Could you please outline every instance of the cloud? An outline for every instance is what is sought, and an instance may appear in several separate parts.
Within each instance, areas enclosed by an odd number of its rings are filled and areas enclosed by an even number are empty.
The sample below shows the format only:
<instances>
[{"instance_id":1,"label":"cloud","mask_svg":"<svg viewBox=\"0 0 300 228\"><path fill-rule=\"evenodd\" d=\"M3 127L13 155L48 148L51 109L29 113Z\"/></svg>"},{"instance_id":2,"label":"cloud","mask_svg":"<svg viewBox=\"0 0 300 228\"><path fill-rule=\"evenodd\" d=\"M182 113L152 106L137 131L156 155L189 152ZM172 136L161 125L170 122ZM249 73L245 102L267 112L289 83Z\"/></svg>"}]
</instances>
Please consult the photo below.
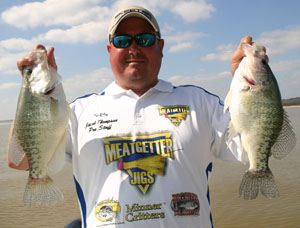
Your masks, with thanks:
<instances>
[{"instance_id":1,"label":"cloud","mask_svg":"<svg viewBox=\"0 0 300 228\"><path fill-rule=\"evenodd\" d=\"M171 9L171 11L180 15L185 22L194 22L198 20L209 19L212 15L212 13L216 11L216 8L212 5L203 0L199 0L201 1L182 1L175 3Z\"/></svg>"},{"instance_id":2,"label":"cloud","mask_svg":"<svg viewBox=\"0 0 300 228\"><path fill-rule=\"evenodd\" d=\"M111 15L109 8L105 7L101 7L97 5L100 1L96 0L63 0L65 1L57 0L46 0L42 2L35 2L27 3L23 5L17 6L12 7L2 13L2 18L6 23L22 29L33 28L39 26L64 25L71 26L96 20L103 20Z\"/></svg>"},{"instance_id":3,"label":"cloud","mask_svg":"<svg viewBox=\"0 0 300 228\"><path fill-rule=\"evenodd\" d=\"M277 56L285 53L290 50L300 48L300 25L295 26L290 26L284 29L280 30L267 31L260 34L258 38L254 40L257 44L266 46L268 56L272 58L272 56ZM234 44L230 43L231 44L227 44L221 45L216 48L216 52L207 54L207 55L202 57L201 60L205 60L212 61L216 60L221 61L229 61L231 56L238 46L238 44Z\"/></svg>"},{"instance_id":4,"label":"cloud","mask_svg":"<svg viewBox=\"0 0 300 228\"><path fill-rule=\"evenodd\" d=\"M173 31L172 35L167 36L165 37L166 43L170 46L168 50L169 53L173 53L194 48L198 48L200 46L198 41L197 43L196 41L200 39L198 38L206 37L209 35L201 32L185 31L186 32L174 33ZM171 30L170 26L168 29Z\"/></svg>"},{"instance_id":5,"label":"cloud","mask_svg":"<svg viewBox=\"0 0 300 228\"><path fill-rule=\"evenodd\" d=\"M200 58L201 60L210 61L218 60L219 61L230 61L231 56L234 51L237 47L236 45L231 44L227 44L225 45L221 45L217 47L216 48L217 53L213 53L207 54L207 55Z\"/></svg>"},{"instance_id":6,"label":"cloud","mask_svg":"<svg viewBox=\"0 0 300 228\"><path fill-rule=\"evenodd\" d=\"M18 59L25 55L25 52L17 53L10 53L4 52L6 53L1 54L0 59L0 70L1 74L14 75L19 75L19 72L17 68L17 64L16 63Z\"/></svg>"},{"instance_id":7,"label":"cloud","mask_svg":"<svg viewBox=\"0 0 300 228\"><path fill-rule=\"evenodd\" d=\"M20 83L8 82L10 83L6 83L0 84L0 90L5 90L15 88L20 88Z\"/></svg>"},{"instance_id":8,"label":"cloud","mask_svg":"<svg viewBox=\"0 0 300 228\"><path fill-rule=\"evenodd\" d=\"M187 50L193 48L193 43L191 42L184 42L182 43L177 43L177 44L170 47L169 49L169 53L173 53L178 52L183 50Z\"/></svg>"},{"instance_id":9,"label":"cloud","mask_svg":"<svg viewBox=\"0 0 300 228\"><path fill-rule=\"evenodd\" d=\"M261 33L259 37L257 38L255 42L259 44L264 45L267 49L267 54L270 56L274 56L282 54L292 49L300 48L300 25L296 25L298 26L289 26L286 28L282 30L278 30L268 31Z\"/></svg>"},{"instance_id":10,"label":"cloud","mask_svg":"<svg viewBox=\"0 0 300 228\"><path fill-rule=\"evenodd\" d=\"M6 40L0 41L0 47L6 49L6 50L17 51L23 51L28 50L33 48L36 43L36 41L34 40L28 40L21 38L11 38Z\"/></svg>"},{"instance_id":11,"label":"cloud","mask_svg":"<svg viewBox=\"0 0 300 228\"><path fill-rule=\"evenodd\" d=\"M96 93L100 93L104 88L114 80L114 77L112 73L111 69L105 68L101 68L91 72L90 72L86 74L81 74L73 76L74 77L64 79L63 84L66 96L67 96L68 101L72 102L71 101L80 96L94 92Z\"/></svg>"},{"instance_id":12,"label":"cloud","mask_svg":"<svg viewBox=\"0 0 300 228\"><path fill-rule=\"evenodd\" d=\"M108 39L107 30L108 26L106 22L90 22L76 26L71 27L73 28L62 30L64 29L54 29L50 30L44 34L42 34L36 39L47 42L62 43L81 43L79 42L90 44L96 43Z\"/></svg>"},{"instance_id":13,"label":"cloud","mask_svg":"<svg viewBox=\"0 0 300 228\"><path fill-rule=\"evenodd\" d=\"M271 63L270 66L273 72L285 72L295 70L300 70L300 60L298 59L299 60L284 61L280 61L275 63Z\"/></svg>"}]
</instances>

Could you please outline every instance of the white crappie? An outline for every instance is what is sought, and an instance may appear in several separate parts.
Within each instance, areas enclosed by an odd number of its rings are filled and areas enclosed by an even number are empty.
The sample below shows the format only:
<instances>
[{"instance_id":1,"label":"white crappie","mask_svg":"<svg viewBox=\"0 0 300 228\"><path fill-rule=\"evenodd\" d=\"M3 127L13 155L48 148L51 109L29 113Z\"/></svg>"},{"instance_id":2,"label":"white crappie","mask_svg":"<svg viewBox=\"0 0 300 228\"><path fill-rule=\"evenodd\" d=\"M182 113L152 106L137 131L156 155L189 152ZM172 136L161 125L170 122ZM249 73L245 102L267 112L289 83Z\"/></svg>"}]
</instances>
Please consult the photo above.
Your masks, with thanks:
<instances>
[{"instance_id":1,"label":"white crappie","mask_svg":"<svg viewBox=\"0 0 300 228\"><path fill-rule=\"evenodd\" d=\"M240 188L240 195L247 199L253 199L257 197L260 189L263 195L269 198L274 198L278 196L279 192L274 180L273 175L269 167L269 157L271 154L276 158L280 159L293 149L296 143L296 138L282 105L280 91L276 80L269 66L267 57L261 46L255 45L243 44L242 47L245 53L246 57L244 57L234 75L229 92L226 97L224 110L230 109L231 121L229 124L229 133L228 140L230 140L236 135L240 133L243 151L247 153L250 166L248 171L244 174Z\"/></svg>"},{"instance_id":2,"label":"white crappie","mask_svg":"<svg viewBox=\"0 0 300 228\"><path fill-rule=\"evenodd\" d=\"M63 199L63 195L47 174L51 165L53 170L61 168L64 162L64 156L67 124L70 116L69 106L66 100L60 77L52 67L48 66L46 54L45 50L38 50L29 54L28 58L35 60L35 66L24 68L24 73L21 91L20 91L12 138L9 149L14 151L9 151L12 162L17 165L21 160L24 154L27 156L29 168L29 176L24 195L24 205L41 204L51 204Z\"/></svg>"}]
</instances>

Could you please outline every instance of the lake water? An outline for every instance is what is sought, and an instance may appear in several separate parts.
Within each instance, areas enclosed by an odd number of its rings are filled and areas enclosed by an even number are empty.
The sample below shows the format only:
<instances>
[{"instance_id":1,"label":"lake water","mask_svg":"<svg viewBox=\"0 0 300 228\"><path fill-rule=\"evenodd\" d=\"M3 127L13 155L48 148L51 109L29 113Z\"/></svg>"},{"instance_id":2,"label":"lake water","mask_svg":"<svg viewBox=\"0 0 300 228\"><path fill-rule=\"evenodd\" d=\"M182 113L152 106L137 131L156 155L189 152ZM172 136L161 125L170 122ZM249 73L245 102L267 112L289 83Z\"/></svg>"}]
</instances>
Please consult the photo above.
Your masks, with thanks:
<instances>
[{"instance_id":1,"label":"lake water","mask_svg":"<svg viewBox=\"0 0 300 228\"><path fill-rule=\"evenodd\" d=\"M272 158L270 160L270 167L276 179L280 193L280 197L273 199L268 199L260 195L257 199L249 201L239 198L238 191L243 174L249 166L238 163L230 163L217 160L214 160L212 177L210 184L210 189L213 220L215 228L293 228L300 227L300 117L300 108L292 108L287 110L298 139L297 145L291 153L285 158L279 161ZM81 216L80 215L72 175L71 167L68 163L61 172L52 177L62 191L65 197L64 201L53 206L49 207L39 207L27 208L23 207L23 195L24 189L27 179L27 172L15 170L8 168L6 164L6 151L9 128L9 124L0 123L0 228L61 228L69 222Z\"/></svg>"}]
</instances>

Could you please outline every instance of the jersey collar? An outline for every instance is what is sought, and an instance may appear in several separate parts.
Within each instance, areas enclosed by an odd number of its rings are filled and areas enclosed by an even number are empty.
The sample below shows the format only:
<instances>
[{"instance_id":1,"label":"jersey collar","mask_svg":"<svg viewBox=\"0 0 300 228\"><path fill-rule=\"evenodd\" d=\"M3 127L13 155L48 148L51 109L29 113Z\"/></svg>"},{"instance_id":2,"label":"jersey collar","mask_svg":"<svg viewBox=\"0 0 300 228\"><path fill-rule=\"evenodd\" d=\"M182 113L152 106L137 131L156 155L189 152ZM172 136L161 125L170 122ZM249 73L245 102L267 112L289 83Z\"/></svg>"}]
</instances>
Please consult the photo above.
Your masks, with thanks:
<instances>
[{"instance_id":1,"label":"jersey collar","mask_svg":"<svg viewBox=\"0 0 300 228\"><path fill-rule=\"evenodd\" d=\"M109 94L115 96L133 93L131 90L126 90L117 85L115 81L114 81L104 90L105 94ZM169 82L159 79L158 83L152 88L150 90L145 93L147 93L151 91L156 91L169 93L173 91L173 85Z\"/></svg>"}]
</instances>

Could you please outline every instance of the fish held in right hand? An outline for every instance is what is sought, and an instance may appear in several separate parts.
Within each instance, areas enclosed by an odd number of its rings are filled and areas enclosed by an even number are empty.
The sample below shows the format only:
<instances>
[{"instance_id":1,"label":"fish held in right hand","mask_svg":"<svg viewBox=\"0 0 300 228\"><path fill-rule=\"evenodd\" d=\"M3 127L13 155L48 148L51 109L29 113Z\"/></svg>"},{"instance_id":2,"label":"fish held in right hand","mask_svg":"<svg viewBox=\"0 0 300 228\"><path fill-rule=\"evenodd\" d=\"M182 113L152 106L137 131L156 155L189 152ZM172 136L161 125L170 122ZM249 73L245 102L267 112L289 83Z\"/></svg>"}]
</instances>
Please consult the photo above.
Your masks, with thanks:
<instances>
[{"instance_id":1,"label":"fish held in right hand","mask_svg":"<svg viewBox=\"0 0 300 228\"><path fill-rule=\"evenodd\" d=\"M10 159L16 166L20 162L25 153L28 159L29 171L29 176L24 195L24 205L52 204L63 199L62 193L55 185L48 175L50 169L54 172L58 171L63 167L64 160L67 126L70 115L70 109L65 96L61 82L61 78L57 73L55 69L47 64L46 50L37 50L30 53L29 56L34 61L34 65L24 67L22 87L20 92L12 137L9 148Z\"/></svg>"}]
</instances>

